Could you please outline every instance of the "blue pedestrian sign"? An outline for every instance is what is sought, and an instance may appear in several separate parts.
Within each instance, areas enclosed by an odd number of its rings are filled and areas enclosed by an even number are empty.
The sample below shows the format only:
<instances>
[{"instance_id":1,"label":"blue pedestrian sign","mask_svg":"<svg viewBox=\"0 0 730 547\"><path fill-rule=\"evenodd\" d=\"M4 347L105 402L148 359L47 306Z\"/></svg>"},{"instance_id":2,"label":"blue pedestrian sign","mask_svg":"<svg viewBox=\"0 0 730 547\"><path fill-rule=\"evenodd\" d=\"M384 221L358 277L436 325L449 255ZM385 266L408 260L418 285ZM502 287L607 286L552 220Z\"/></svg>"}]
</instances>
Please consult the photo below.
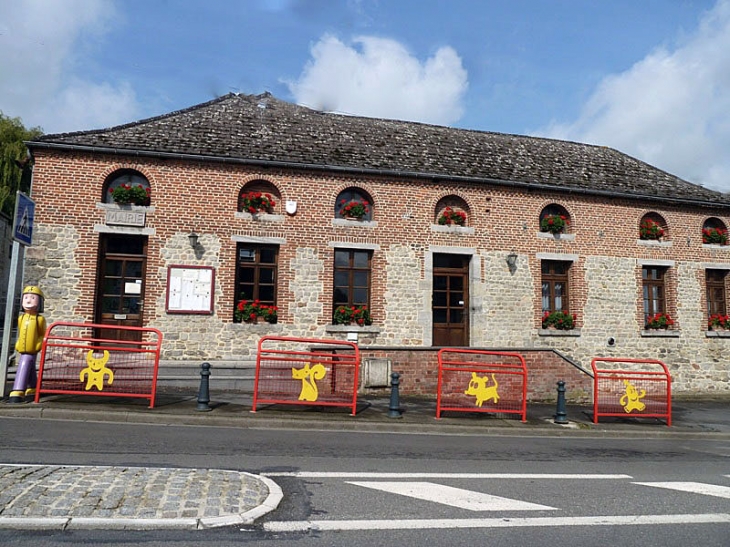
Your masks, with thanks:
<instances>
[{"instance_id":1,"label":"blue pedestrian sign","mask_svg":"<svg viewBox=\"0 0 730 547\"><path fill-rule=\"evenodd\" d=\"M34 219L35 203L31 198L20 192L17 192L17 197L15 206L15 210L13 230L13 239L26 246L31 246Z\"/></svg>"}]
</instances>

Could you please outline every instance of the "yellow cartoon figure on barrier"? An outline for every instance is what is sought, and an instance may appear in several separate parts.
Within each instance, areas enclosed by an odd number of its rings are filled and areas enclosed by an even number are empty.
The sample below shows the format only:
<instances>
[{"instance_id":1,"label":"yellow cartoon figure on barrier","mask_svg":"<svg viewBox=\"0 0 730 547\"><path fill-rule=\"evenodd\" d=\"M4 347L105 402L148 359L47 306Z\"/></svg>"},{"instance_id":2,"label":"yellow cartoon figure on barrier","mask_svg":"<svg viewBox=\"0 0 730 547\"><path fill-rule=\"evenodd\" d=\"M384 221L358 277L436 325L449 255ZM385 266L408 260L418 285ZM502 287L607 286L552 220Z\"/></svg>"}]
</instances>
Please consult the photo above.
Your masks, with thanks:
<instances>
[{"instance_id":1,"label":"yellow cartoon figure on barrier","mask_svg":"<svg viewBox=\"0 0 730 547\"><path fill-rule=\"evenodd\" d=\"M319 362L310 368L310 363L306 363L304 367L300 369L292 368L292 375L293 379L302 381L302 388L299 397L299 401L308 401L313 402L318 399L318 388L314 380L320 380L324 378L326 374L326 368Z\"/></svg>"},{"instance_id":2,"label":"yellow cartoon figure on barrier","mask_svg":"<svg viewBox=\"0 0 730 547\"><path fill-rule=\"evenodd\" d=\"M106 367L109 357L109 352L104 350L102 358L95 358L93 350L89 350L87 354L86 359L88 366L81 371L80 376L80 381L83 382L86 376L86 390L90 390L92 386L97 388L101 392L103 389L104 379L108 374L108 385L112 385L114 376L112 370Z\"/></svg>"},{"instance_id":3,"label":"yellow cartoon figure on barrier","mask_svg":"<svg viewBox=\"0 0 730 547\"><path fill-rule=\"evenodd\" d=\"M492 385L489 385L489 378L487 375L480 377L474 372L472 372L472 376L467 389L464 393L467 395L472 395L476 397L476 406L481 407L484 402L490 399L496 404L499 401L498 386L494 373L492 375Z\"/></svg>"},{"instance_id":4,"label":"yellow cartoon figure on barrier","mask_svg":"<svg viewBox=\"0 0 730 547\"><path fill-rule=\"evenodd\" d=\"M620 399L620 404L623 406L626 413L630 413L634 410L641 412L646 408L646 405L640 401L646 394L646 390L641 389L640 393L628 380L623 380L626 387L625 394Z\"/></svg>"}]
</instances>

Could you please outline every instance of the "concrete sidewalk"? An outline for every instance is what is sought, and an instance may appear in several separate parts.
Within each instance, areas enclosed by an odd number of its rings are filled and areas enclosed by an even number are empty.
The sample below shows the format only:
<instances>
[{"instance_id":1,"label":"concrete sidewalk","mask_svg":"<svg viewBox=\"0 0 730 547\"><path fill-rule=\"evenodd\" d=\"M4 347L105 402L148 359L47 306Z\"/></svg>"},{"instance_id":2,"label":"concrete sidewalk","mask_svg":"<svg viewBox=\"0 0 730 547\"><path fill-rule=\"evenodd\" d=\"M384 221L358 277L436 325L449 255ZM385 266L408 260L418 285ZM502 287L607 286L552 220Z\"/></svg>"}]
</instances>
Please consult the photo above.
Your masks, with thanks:
<instances>
[{"instance_id":1,"label":"concrete sidewalk","mask_svg":"<svg viewBox=\"0 0 730 547\"><path fill-rule=\"evenodd\" d=\"M256 413L251 412L251 394L229 393L212 394L208 412L198 410L197 394L172 391L160 391L153 410L145 400L91 396L44 396L39 404L0 404L0 417L39 419L108 421L113 422L219 426L262 429L293 429L305 419L309 429L398 432L433 434L548 436L655 437L730 439L730 396L673 401L673 424L670 428L658 419L632 417L604 418L594 425L590 405L566 407L568 424L555 424L555 404L528 404L527 423L522 423L517 416L480 413L445 413L440 420L435 418L436 402L428 399L400 398L401 417L390 417L390 400L384 397L358 399L358 413L352 417L349 409L292 405L259 406ZM268 478L237 471L122 467L0 465L0 528L43 529L94 528L115 529L152 529L175 528L193 529L248 524L277 507L282 495L278 486Z\"/></svg>"},{"instance_id":2,"label":"concrete sidewalk","mask_svg":"<svg viewBox=\"0 0 730 547\"><path fill-rule=\"evenodd\" d=\"M675 398L672 403L672 426L668 428L663 420L642 417L635 413L619 417L601 417L598 424L593 424L591 404L566 406L567 424L555 424L556 404L528 403L526 424L521 422L518 415L469 412L446 412L436 420L436 399L399 397L400 418L391 417L389 397L359 397L356 415L351 415L350 408L300 405L258 405L257 412L252 412L252 397L251 393L229 392L211 393L208 405L199 405L196 392L159 389L154 408L150 410L148 400L114 397L58 395L44 395L38 404L32 403L16 404L0 403L0 417L15 417L70 420L85 420L92 415L95 421L220 426L245 428L294 429L301 420L318 429L365 431L402 431L426 433L459 433L481 435L589 435L612 436L690 436L698 434L730 435L730 395L687 399ZM208 407L209 411L198 411L199 406Z\"/></svg>"}]
</instances>

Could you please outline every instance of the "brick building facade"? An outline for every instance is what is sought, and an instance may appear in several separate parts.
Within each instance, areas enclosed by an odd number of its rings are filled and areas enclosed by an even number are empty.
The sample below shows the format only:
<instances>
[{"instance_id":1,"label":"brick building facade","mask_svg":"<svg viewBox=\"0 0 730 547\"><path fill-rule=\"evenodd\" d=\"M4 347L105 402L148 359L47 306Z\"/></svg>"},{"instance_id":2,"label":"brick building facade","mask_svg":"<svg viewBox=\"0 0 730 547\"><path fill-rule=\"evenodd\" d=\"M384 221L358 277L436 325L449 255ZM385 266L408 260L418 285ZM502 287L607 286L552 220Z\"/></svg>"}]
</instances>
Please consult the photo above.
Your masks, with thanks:
<instances>
[{"instance_id":1,"label":"brick building facade","mask_svg":"<svg viewBox=\"0 0 730 547\"><path fill-rule=\"evenodd\" d=\"M388 357L403 374L402 392L435 392L434 347L517 348L529 356L532 398L547 396L561 376L570 376L578 398L590 388L589 378L581 372L595 355L662 359L672 370L675 393L727 392L730 341L724 330L708 328L708 316L725 312L730 246L707 239L707 233L723 235L730 217L730 197L682 180L610 148L568 142L322 113L264 96L229 95L189 109L111 129L45 136L27 144L34 158L33 195L37 205L34 244L26 253L25 282L39 284L47 294L47 319L152 326L164 332L163 358L168 361L230 363L252 360L258 339L265 334L319 338L357 339L365 357ZM244 293L278 307L278 322L235 322L234 309ZM367 304L373 324L333 324L333 312L338 304ZM125 182L151 189L149 204L114 204L110 190ZM251 191L272 195L274 207L251 215L241 204ZM565 311L575 322L573 329L542 328L544 312ZM361 198L368 202L368 212L361 221L343 217L342 203ZM554 214L569 222L560 234L541 230L541 223ZM647 320L661 311L674 321L667 329L646 329ZM438 223L446 209L466 214L464 225ZM641 239L641 225L650 220L663 235L655 239Z\"/></svg>"}]
</instances>

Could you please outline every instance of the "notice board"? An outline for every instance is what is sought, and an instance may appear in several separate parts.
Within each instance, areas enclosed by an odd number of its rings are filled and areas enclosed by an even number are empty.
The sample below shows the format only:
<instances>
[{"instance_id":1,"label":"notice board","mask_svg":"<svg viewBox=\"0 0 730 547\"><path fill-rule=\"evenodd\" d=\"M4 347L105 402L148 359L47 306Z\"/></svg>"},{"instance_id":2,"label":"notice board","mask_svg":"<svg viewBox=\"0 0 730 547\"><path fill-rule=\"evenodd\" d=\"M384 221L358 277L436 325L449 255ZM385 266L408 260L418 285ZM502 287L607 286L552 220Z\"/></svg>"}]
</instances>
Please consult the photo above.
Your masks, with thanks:
<instances>
[{"instance_id":1,"label":"notice board","mask_svg":"<svg viewBox=\"0 0 730 547\"><path fill-rule=\"evenodd\" d=\"M213 314L213 298L215 269L207 266L178 266L168 266L167 299L166 309L168 313L201 314Z\"/></svg>"}]
</instances>

